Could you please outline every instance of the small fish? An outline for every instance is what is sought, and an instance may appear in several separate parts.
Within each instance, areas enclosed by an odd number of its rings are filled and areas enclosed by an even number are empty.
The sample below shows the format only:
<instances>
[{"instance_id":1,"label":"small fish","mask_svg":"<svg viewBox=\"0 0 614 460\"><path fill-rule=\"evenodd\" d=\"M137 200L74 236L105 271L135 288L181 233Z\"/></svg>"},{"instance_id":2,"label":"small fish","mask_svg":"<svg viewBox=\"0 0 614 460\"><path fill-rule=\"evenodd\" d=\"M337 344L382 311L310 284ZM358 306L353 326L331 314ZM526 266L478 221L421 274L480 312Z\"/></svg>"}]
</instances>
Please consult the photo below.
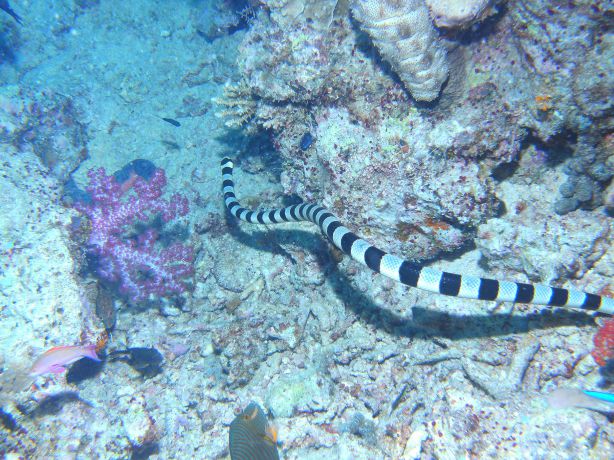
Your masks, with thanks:
<instances>
[{"instance_id":1,"label":"small fish","mask_svg":"<svg viewBox=\"0 0 614 460\"><path fill-rule=\"evenodd\" d=\"M55 347L48 350L38 357L34 363L30 371L30 376L38 376L47 373L61 373L65 371L67 366L83 358L88 358L96 361L100 361L96 353L96 345L64 346Z\"/></svg>"},{"instance_id":2,"label":"small fish","mask_svg":"<svg viewBox=\"0 0 614 460\"><path fill-rule=\"evenodd\" d=\"M313 136L310 132L306 132L302 137L300 141L300 148L304 151L306 151L313 144L314 140Z\"/></svg>"},{"instance_id":3,"label":"small fish","mask_svg":"<svg viewBox=\"0 0 614 460\"><path fill-rule=\"evenodd\" d=\"M155 164L148 160L142 159L135 159L126 164L123 168L115 172L113 175L118 182L123 183L130 179L134 175L140 176L147 181L153 176L157 168L156 168Z\"/></svg>"},{"instance_id":4,"label":"small fish","mask_svg":"<svg viewBox=\"0 0 614 460\"><path fill-rule=\"evenodd\" d=\"M174 119L170 118L166 118L162 117L161 119L166 122L176 127L180 127L181 125L182 124L178 121Z\"/></svg>"},{"instance_id":5,"label":"small fish","mask_svg":"<svg viewBox=\"0 0 614 460\"><path fill-rule=\"evenodd\" d=\"M585 390L583 392L587 395L594 398L611 403L614 403L614 394L610 393L601 392Z\"/></svg>"},{"instance_id":6,"label":"small fish","mask_svg":"<svg viewBox=\"0 0 614 460\"><path fill-rule=\"evenodd\" d=\"M22 21L19 15L11 8L9 3L8 0L0 0L0 9L4 10L6 13L13 17L16 22L21 25L22 25Z\"/></svg>"},{"instance_id":7,"label":"small fish","mask_svg":"<svg viewBox=\"0 0 614 460\"><path fill-rule=\"evenodd\" d=\"M109 361L120 361L125 362L146 378L150 378L155 376L162 372L162 367L163 357L161 353L154 348L137 347L133 347L122 350L116 350L109 353Z\"/></svg>"},{"instance_id":8,"label":"small fish","mask_svg":"<svg viewBox=\"0 0 614 460\"><path fill-rule=\"evenodd\" d=\"M275 422L269 421L265 430L265 440L268 440L270 443L274 445L278 445L278 426Z\"/></svg>"},{"instance_id":9,"label":"small fish","mask_svg":"<svg viewBox=\"0 0 614 460\"><path fill-rule=\"evenodd\" d=\"M229 434L229 447L231 460L279 460L279 454L277 448L277 439L278 434L277 427L268 420L263 410L255 402L251 402L233 421L230 425Z\"/></svg>"},{"instance_id":10,"label":"small fish","mask_svg":"<svg viewBox=\"0 0 614 460\"><path fill-rule=\"evenodd\" d=\"M558 388L548 395L547 400L550 406L557 409L569 408L572 407L583 408L603 413L614 413L614 395L606 393L582 390L575 388Z\"/></svg>"}]
</instances>

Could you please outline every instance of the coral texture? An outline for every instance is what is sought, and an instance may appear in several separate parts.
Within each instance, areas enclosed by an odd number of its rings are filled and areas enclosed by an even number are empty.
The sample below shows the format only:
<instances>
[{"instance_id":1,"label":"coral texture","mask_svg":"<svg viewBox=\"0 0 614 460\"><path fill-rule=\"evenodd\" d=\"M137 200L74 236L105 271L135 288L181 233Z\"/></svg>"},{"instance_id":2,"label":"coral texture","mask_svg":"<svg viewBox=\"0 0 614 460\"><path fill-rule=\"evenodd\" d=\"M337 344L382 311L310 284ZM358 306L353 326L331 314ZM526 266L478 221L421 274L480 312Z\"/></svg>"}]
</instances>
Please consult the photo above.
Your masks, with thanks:
<instances>
[{"instance_id":1,"label":"coral texture","mask_svg":"<svg viewBox=\"0 0 614 460\"><path fill-rule=\"evenodd\" d=\"M304 23L299 23L289 30L284 30L274 22L264 20L248 33L240 48L241 56L239 67L245 78L244 87L249 88L257 96L272 102L290 101L301 103L315 99L321 92L330 71L330 56L338 52L333 49L334 43L326 43L321 35ZM253 40L266 40L264 53L252 54L255 48Z\"/></svg>"},{"instance_id":2,"label":"coral texture","mask_svg":"<svg viewBox=\"0 0 614 460\"><path fill-rule=\"evenodd\" d=\"M228 127L239 127L248 122L255 114L257 106L255 98L250 97L251 91L246 82L242 81L233 85L229 84L224 87L222 96L218 98L214 98L213 102L223 107L216 115L226 119L224 124Z\"/></svg>"},{"instance_id":3,"label":"coral texture","mask_svg":"<svg viewBox=\"0 0 614 460\"><path fill-rule=\"evenodd\" d=\"M149 181L134 176L124 183L118 182L114 176L107 176L103 167L88 171L90 182L87 188L92 200L90 204L79 202L74 206L90 219L92 228L88 242L90 252L99 258L99 274L105 280L119 283L120 291L126 294L133 303L147 299L150 295L163 296L182 293L186 290L185 278L192 273L192 248L181 244L175 244L162 249L156 249L157 232L152 227L137 235L136 241L127 237L127 230L137 221L147 221L160 212L164 222L169 222L177 217L186 215L188 211L188 203L186 198L176 194L168 201L161 199L166 182L164 171L158 168ZM127 200L122 200L123 195L131 188L136 192Z\"/></svg>"},{"instance_id":4,"label":"coral texture","mask_svg":"<svg viewBox=\"0 0 614 460\"><path fill-rule=\"evenodd\" d=\"M564 177L562 173L550 173L550 178L539 184L531 183L537 178L546 176L547 167L539 164L528 151L520 160L514 178L499 184L497 195L506 203L508 211L504 216L490 219L478 227L478 237L475 242L491 271L511 271L525 273L529 280L539 280L546 283L560 283L570 279L580 279L588 275L602 259L607 267L609 246L612 230L608 217L601 213L592 213L581 211L563 216L551 212L558 182ZM541 204L536 207L527 205L536 202ZM610 275L603 273L606 279Z\"/></svg>"},{"instance_id":5,"label":"coral texture","mask_svg":"<svg viewBox=\"0 0 614 460\"><path fill-rule=\"evenodd\" d=\"M10 218L0 219L0 322L4 328L0 336L0 406L6 412L13 403L8 402L26 387L29 381L23 382L19 370L30 364L36 348L41 349L60 344L70 343L80 337L85 341L91 340L101 332L101 327L92 312L82 307L81 288L70 249L71 245L64 228L70 224L71 211L58 204L61 193L61 187L33 151L33 146L27 144L21 152L10 146L3 151L3 171L0 177L0 213ZM0 422L0 452L7 446ZM9 117L0 110L0 123L8 121Z\"/></svg>"},{"instance_id":6,"label":"coral texture","mask_svg":"<svg viewBox=\"0 0 614 460\"><path fill-rule=\"evenodd\" d=\"M438 41L436 32L432 25L428 10L422 0L387 0L382 2L373 0L355 0L352 4L352 11L357 20L361 22L363 28L370 36L384 59L388 61L415 99L423 101L432 101L438 97L442 84L447 80L448 68L446 53Z\"/></svg>"},{"instance_id":7,"label":"coral texture","mask_svg":"<svg viewBox=\"0 0 614 460\"><path fill-rule=\"evenodd\" d=\"M53 176L62 184L68 180L70 175L88 155L87 146L88 137L82 114L75 106L74 100L68 97L52 91L44 91L36 92L15 86L9 88L0 97L0 110L3 116L0 122L0 142L13 144L17 149L21 149L24 145L28 144Z\"/></svg>"},{"instance_id":8,"label":"coral texture","mask_svg":"<svg viewBox=\"0 0 614 460\"><path fill-rule=\"evenodd\" d=\"M594 337L593 341L595 347L591 353L596 363L601 366L605 366L607 361L614 357L614 319L607 319Z\"/></svg>"},{"instance_id":9,"label":"coral texture","mask_svg":"<svg viewBox=\"0 0 614 460\"><path fill-rule=\"evenodd\" d=\"M435 256L442 251L454 250L466 243L472 231L482 220L495 214L497 206L492 193L492 181L481 174L478 166L458 157L448 158L431 152L435 146L424 139L421 144L407 148L412 141L431 131L440 131L431 124L408 118L404 123L389 120L369 129L353 122L350 112L340 109L330 109L321 114L315 131L316 145L304 153L295 152L295 163L288 163L281 179L287 193L294 193L308 200L319 200L350 226L352 230L376 241L391 252L396 252L412 259L423 259ZM372 180L377 177L378 189L374 191ZM401 193L390 193L399 189Z\"/></svg>"},{"instance_id":10,"label":"coral texture","mask_svg":"<svg viewBox=\"0 0 614 460\"><path fill-rule=\"evenodd\" d=\"M289 28L296 22L309 21L315 28L326 29L332 21L337 10L343 10L347 1L331 0L262 0L262 4L270 10L273 21L285 29Z\"/></svg>"},{"instance_id":11,"label":"coral texture","mask_svg":"<svg viewBox=\"0 0 614 460\"><path fill-rule=\"evenodd\" d=\"M568 177L559 190L560 196L554 206L555 213L565 214L578 209L593 209L603 204L604 192L614 173L611 159L612 153L612 97L612 65L614 53L614 41L603 21L612 10L611 2L600 1L590 2L561 2L554 0L531 1L520 0L510 3L509 16L512 22L513 40L521 50L522 63L530 75L527 84L533 86L537 108L534 115L526 118L524 122L542 139L557 145L557 140L571 139L564 170Z\"/></svg>"},{"instance_id":12,"label":"coral texture","mask_svg":"<svg viewBox=\"0 0 614 460\"><path fill-rule=\"evenodd\" d=\"M497 12L496 5L502 1L490 0L425 0L435 24L438 27L454 28L459 27L467 27Z\"/></svg>"}]
</instances>

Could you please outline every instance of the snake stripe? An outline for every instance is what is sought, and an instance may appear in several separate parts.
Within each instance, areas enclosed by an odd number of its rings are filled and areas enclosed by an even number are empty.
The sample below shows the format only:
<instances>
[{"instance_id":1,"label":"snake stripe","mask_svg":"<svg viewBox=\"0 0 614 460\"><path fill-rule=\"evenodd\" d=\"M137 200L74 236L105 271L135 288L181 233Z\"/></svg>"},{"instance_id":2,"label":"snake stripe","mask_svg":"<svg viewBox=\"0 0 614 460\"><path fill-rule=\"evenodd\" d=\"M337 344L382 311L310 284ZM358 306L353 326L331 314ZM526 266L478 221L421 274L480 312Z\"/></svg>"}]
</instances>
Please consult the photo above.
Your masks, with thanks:
<instances>
[{"instance_id":1,"label":"snake stripe","mask_svg":"<svg viewBox=\"0 0 614 460\"><path fill-rule=\"evenodd\" d=\"M235 195L232 177L233 162L226 158L221 163L222 168L224 201L227 209L236 218L247 222L265 224L286 222L309 221L317 225L332 243L345 254L374 271L409 286L444 295L473 299L568 307L596 311L610 315L614 314L614 299L584 292L540 285L512 282L446 272L405 260L385 252L353 233L341 223L337 217L321 205L314 203L304 203L274 210L254 211L241 207Z\"/></svg>"}]
</instances>

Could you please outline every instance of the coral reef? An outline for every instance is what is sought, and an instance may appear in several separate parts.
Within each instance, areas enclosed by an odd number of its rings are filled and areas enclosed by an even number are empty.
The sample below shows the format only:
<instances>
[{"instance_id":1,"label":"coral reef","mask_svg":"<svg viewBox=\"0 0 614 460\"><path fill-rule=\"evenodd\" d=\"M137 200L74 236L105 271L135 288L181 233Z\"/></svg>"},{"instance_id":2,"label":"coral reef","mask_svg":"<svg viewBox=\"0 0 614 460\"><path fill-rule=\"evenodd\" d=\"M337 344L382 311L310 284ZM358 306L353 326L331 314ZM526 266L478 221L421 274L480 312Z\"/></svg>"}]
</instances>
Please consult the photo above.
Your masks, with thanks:
<instances>
[{"instance_id":1,"label":"coral reef","mask_svg":"<svg viewBox=\"0 0 614 460\"><path fill-rule=\"evenodd\" d=\"M54 176L63 184L68 181L70 175L88 155L87 146L88 137L85 124L81 121L82 117L71 98L52 91L42 91L38 92L28 91L21 88L11 87L0 96L0 111L2 111L2 123L0 127L0 142L12 144L19 149L26 145L30 145L35 153Z\"/></svg>"},{"instance_id":2,"label":"coral reef","mask_svg":"<svg viewBox=\"0 0 614 460\"><path fill-rule=\"evenodd\" d=\"M281 102L306 103L320 96L326 81L330 76L331 62L335 61L334 56L340 52L334 48L334 38L322 35L305 22L298 23L289 30L284 30L276 23L260 15L261 20L249 33L244 40L240 50L242 57L239 63L241 73L254 94L269 101ZM267 53L256 55L251 54L254 46L264 47ZM259 45L253 40L265 40Z\"/></svg>"},{"instance_id":3,"label":"coral reef","mask_svg":"<svg viewBox=\"0 0 614 460\"><path fill-rule=\"evenodd\" d=\"M221 118L225 118L225 125L228 127L240 127L247 124L255 115L257 106L257 102L251 95L251 91L246 82L242 81L233 85L227 84L224 88L222 97L213 98L213 102L224 108L215 114Z\"/></svg>"},{"instance_id":4,"label":"coral reef","mask_svg":"<svg viewBox=\"0 0 614 460\"><path fill-rule=\"evenodd\" d=\"M406 108L409 103L398 84L382 73L380 66L358 51L362 45L345 20L339 19L325 34L300 21L290 30L285 31L267 18L260 17L247 33L240 50L239 66L245 81L219 102L223 112L231 112L225 107L242 107L241 116L226 118L234 127L241 122L252 132L262 128L272 130L274 142L285 160L282 182L287 193L295 193L307 199L320 199L359 233L369 227L387 248L413 258L430 258L442 251L455 250L467 242L473 228L486 217L496 213L498 206L492 195L492 187L485 167L481 170L470 163L479 158L490 167L513 160L518 154L525 130L508 128L516 120L513 111L500 105L501 95L495 86L485 84L469 92L466 103L455 108L456 112L445 118L438 117L428 118ZM366 179L374 174L380 175L382 190L405 190L404 196L375 196ZM469 183L478 182L479 186L451 192L460 177ZM301 140L309 132L313 140L308 150L301 149ZM441 173L446 170L454 171L449 180ZM457 121L459 113L463 113L462 124ZM395 237L390 238L391 228L395 230ZM450 201L441 198L455 195Z\"/></svg>"},{"instance_id":5,"label":"coral reef","mask_svg":"<svg viewBox=\"0 0 614 460\"><path fill-rule=\"evenodd\" d=\"M611 91L614 86L614 76L611 71L611 64L614 59L614 36L610 33L598 37L594 46L589 49L587 55L580 61L574 70L573 81L573 94L576 103L581 110L583 116L593 118L601 118L605 116L611 116L614 106L611 96Z\"/></svg>"},{"instance_id":6,"label":"coral reef","mask_svg":"<svg viewBox=\"0 0 614 460\"><path fill-rule=\"evenodd\" d=\"M579 212L560 216L552 213L558 184L564 176L561 172L555 173L548 170L546 164L538 162L535 157L536 152L526 151L519 163L513 177L498 186L498 194L508 207L508 212L499 218L494 218L479 226L476 242L490 270L504 272L508 270L523 273L531 280L540 280L547 283L584 278L600 261L607 266L608 242L611 237L609 218L602 213ZM535 183L536 178L543 177L547 170L551 180ZM529 206L538 201L541 206ZM540 258L539 254L549 254ZM535 225L526 225L532 221ZM602 272L607 277L609 273Z\"/></svg>"},{"instance_id":7,"label":"coral reef","mask_svg":"<svg viewBox=\"0 0 614 460\"><path fill-rule=\"evenodd\" d=\"M444 94L440 112L416 111L368 52L360 37L348 31L346 21L340 16L325 32L312 28L297 12L289 29L278 26L274 13L277 3L269 2L272 20L259 16L246 35L241 47L240 72L249 81L241 97L256 110L245 126L272 130L273 142L284 160L281 178L285 191L310 200L318 200L333 210L359 234L371 230L371 236L383 246L411 258L428 258L466 246L478 226L504 209L494 195L495 183L511 171L521 155L535 159L540 156L561 164L570 177L558 201L549 200L541 209L544 220L554 211L563 214L580 207L591 210L603 202L602 188L610 181L612 168L609 159L611 139L605 132L609 107L599 95L608 87L606 76L585 79L587 91L579 93L581 79L572 79L591 66L583 63L573 72L554 74L555 65L547 66L549 82L537 71L537 78L529 78L538 57L541 47L555 46L544 36L537 36L537 25L548 17L590 25L595 35L595 46L590 53L592 66L607 67L608 38L596 30L595 14L582 5L579 19L562 18L565 9L562 5L550 12L519 2L493 26L488 38L467 43L465 81L455 82L455 95ZM504 263L500 267L529 272L531 277L554 280L569 276L580 276L592 267L600 248L581 250L579 240L571 245L579 249L572 258L582 269L570 274L562 255L557 264L537 269L543 262L537 253L531 256L522 244L501 260L525 260L526 267ZM478 245L484 249L486 259L496 261L502 255L488 249L490 244L485 237ZM567 49L548 52L547 59L577 58ZM466 2L484 7L491 12L502 2ZM572 48L584 43L581 38L561 37ZM582 98L585 114L576 111L573 97ZM379 195L367 185L373 176L378 177ZM581 225L576 217L564 223L558 230ZM313 140L308 149L303 149L301 142L307 132ZM519 55L513 44L516 36L521 42L524 55ZM561 177L548 171L549 187ZM505 228L515 216L509 214L501 219ZM403 195L395 196L388 190L403 190ZM608 233L597 233L596 238L609 238ZM595 124L587 124L585 117L593 117ZM525 84L509 86L510 79ZM573 80L576 88L574 97L570 84ZM386 237L394 227L394 238Z\"/></svg>"},{"instance_id":8,"label":"coral reef","mask_svg":"<svg viewBox=\"0 0 614 460\"><path fill-rule=\"evenodd\" d=\"M423 145L413 145L413 151L407 148L414 139L425 136L427 131L436 131L437 127L411 117L403 123L393 120L384 121L381 125L368 129L354 122L347 110L329 109L321 113L315 133L317 143L311 152L294 155L295 161L287 167L282 176L282 183L287 191L312 200L322 199L323 205L331 209L357 233L381 243L382 247L412 259L430 258L443 251L458 250L472 234L468 229L475 228L481 220L496 213L497 203L492 194L492 184L489 178L482 176L479 168L460 157L446 157ZM378 189L373 189L372 177L378 177ZM403 190L398 195L389 190ZM462 188L461 183L473 184Z\"/></svg>"},{"instance_id":9,"label":"coral reef","mask_svg":"<svg viewBox=\"0 0 614 460\"><path fill-rule=\"evenodd\" d=\"M509 89L491 82L485 82L479 74L469 75L467 94L446 113L433 118L425 114L403 114L402 104L408 104L388 82L356 52L357 44L341 19L324 34L295 18L291 30L282 29L275 21L260 17L247 33L241 48L240 70L245 79L221 104L241 108L239 116L227 119L234 127L242 123L253 131L256 126L273 130L275 144L286 159L282 181L287 192L299 194L307 199L320 198L349 223L355 222L358 215L370 220L375 235L384 239L391 226L397 228L396 241L386 241L390 250L398 250L410 257L429 258L444 250L452 250L466 243L471 229L498 210L487 172L517 159L532 122L527 120L527 112L509 96ZM398 162L398 173L383 175L382 189L415 190L403 198L405 211L392 211L395 206L381 208L382 197L376 199L370 190L361 191L365 182L360 163L362 158L370 158L366 174L387 170L383 164ZM576 181L564 191L568 198L564 205L553 205L559 212L572 205L597 206L601 195L591 190L608 179L607 169L595 168L593 175L599 179ZM442 171L456 171L472 184L475 176L483 188L467 203L459 196L468 196L460 190L442 193ZM433 184L434 194L447 197L458 196L446 204L445 200L434 200L414 186L419 170L426 188ZM299 151L300 142L307 131L313 135L314 143L308 151ZM574 162L603 164L586 149L578 149L585 153ZM362 85L351 85L344 76L350 74ZM542 109L548 112L553 101L544 98ZM385 117L396 122L388 126L381 126ZM472 170L472 165L479 158L483 167ZM350 201L353 207L351 216L345 214ZM415 167L414 163L429 164L431 168ZM356 221L358 233L367 228ZM594 171L586 165L574 168ZM466 217L467 209L473 210L470 218ZM415 176L405 176L411 170Z\"/></svg>"},{"instance_id":10,"label":"coral reef","mask_svg":"<svg viewBox=\"0 0 614 460\"><path fill-rule=\"evenodd\" d=\"M222 1L203 4L201 8L195 9L193 14L195 24L198 28L198 33L207 40L211 42L246 27L247 22L252 19L255 14L255 8L259 2L255 0L224 0Z\"/></svg>"},{"instance_id":11,"label":"coral reef","mask_svg":"<svg viewBox=\"0 0 614 460\"><path fill-rule=\"evenodd\" d=\"M382 1L368 0L355 0L351 3L353 14L360 23L362 28L369 34L384 59L389 62L412 96L419 101L432 101L438 97L442 86L448 76L448 66L445 49L438 43L437 34L432 25L428 10L422 0L409 0L405 1L391 0Z\"/></svg>"},{"instance_id":12,"label":"coral reef","mask_svg":"<svg viewBox=\"0 0 614 460\"><path fill-rule=\"evenodd\" d=\"M40 93L68 95L75 110L64 119L87 124L87 159L72 175L77 186L86 183L85 171L96 165L114 172L136 157L146 159L165 169L170 188L194 202L186 219L195 229L194 290L178 308L167 301L159 308L123 308L114 288L84 297L69 229L76 210L59 206L61 185L33 152L33 141L19 142L3 131L2 139L0 287L0 388L0 451L26 458L223 458L228 455L228 424L253 400L278 424L282 458L523 458L528 455L577 458L612 457L614 425L602 414L584 409L549 407L544 401L557 387L603 388L605 376L590 354L599 319L553 309L487 304L427 294L396 285L330 250L318 229L294 223L277 229L237 224L224 217L218 174L219 159L235 155L241 199L251 206L275 206L289 192L326 203L352 228L381 247L411 257L431 259L446 251L448 257L433 262L439 269L524 281L529 277L607 294L614 275L611 220L595 198L614 209L613 186L599 174L611 168L611 99L601 96L609 87L611 1L513 1L488 21L437 31L448 52L450 79L433 103L417 104L346 8L349 2L276 0L252 1L248 18L239 15L241 1L203 2L110 2L61 0L28 3L22 28L6 16L6 40L19 59L2 58L0 73L4 86L0 124L17 132L28 124L22 114ZM77 382L53 375L36 381L42 391L24 384L18 373L43 349L59 344L93 342L103 326L91 313L98 310L112 330L106 351L155 347L163 354L162 372L146 380L128 364L109 363L89 378ZM235 85L246 82L234 102L256 107L240 129L229 130L214 114L211 98L223 98L224 84ZM570 177L588 177L571 196L581 208L563 215L552 215L559 188ZM305 4L305 13L284 16L282 8ZM63 122L41 134L73 133ZM144 229L140 225L125 234L130 240ZM162 117L178 119L180 128L161 121ZM496 239L509 239L510 251L500 246ZM50 106L62 107L61 98L53 96Z\"/></svg>"},{"instance_id":13,"label":"coral reef","mask_svg":"<svg viewBox=\"0 0 614 460\"><path fill-rule=\"evenodd\" d=\"M572 144L573 155L566 160L565 169L569 179L560 189L561 196L554 208L557 213L565 214L579 208L592 209L603 204L603 191L614 174L611 162L611 141L606 141L612 130L612 104L610 95L613 85L611 64L614 51L612 35L603 27L605 12L612 9L608 2L595 2L565 3L546 0L538 2L524 1L513 2L510 6L510 16L513 22L513 32L522 52L522 62L533 76L532 83L543 94L535 96L537 101L545 97L551 102L538 108L537 115L524 121L545 141L560 136L570 136L577 141Z\"/></svg>"},{"instance_id":14,"label":"coral reef","mask_svg":"<svg viewBox=\"0 0 614 460\"><path fill-rule=\"evenodd\" d=\"M517 159L522 150L527 134L526 128L518 125L518 115L508 106L500 103L504 97L501 90L495 85L491 83L482 83L472 87L463 103L449 109L450 113L447 117L434 125L431 131L426 134L430 145L430 149L449 158L463 158L473 161L480 160L481 166L491 170L499 166L512 163Z\"/></svg>"},{"instance_id":15,"label":"coral reef","mask_svg":"<svg viewBox=\"0 0 614 460\"><path fill-rule=\"evenodd\" d=\"M107 176L103 168L88 171L90 182L86 189L90 196L91 202L76 202L75 208L90 219L91 231L86 243L89 253L96 257L97 270L100 277L108 282L117 283L120 291L134 303L142 302L152 296L160 297L181 294L187 290L186 279L193 271L192 263L193 255L191 247L176 243L164 248L157 248L158 231L153 227L147 228L131 238L129 234L132 227L139 222L151 225L152 217L160 214L163 222L167 223L179 216L185 216L188 211L188 203L186 198L178 194L173 195L168 201L161 198L167 180L163 170L157 169L148 181L133 174L126 182L121 183L113 176ZM121 198L132 189L135 193L126 200Z\"/></svg>"},{"instance_id":16,"label":"coral reef","mask_svg":"<svg viewBox=\"0 0 614 460\"><path fill-rule=\"evenodd\" d=\"M328 28L335 17L347 12L347 6L348 0L262 0L262 4L269 10L273 21L283 29L288 30L297 23L309 22L314 28L324 30Z\"/></svg>"},{"instance_id":17,"label":"coral reef","mask_svg":"<svg viewBox=\"0 0 614 460\"><path fill-rule=\"evenodd\" d=\"M508 0L424 0L430 11L434 23L437 27L452 28L466 28L498 12L498 5Z\"/></svg>"},{"instance_id":18,"label":"coral reef","mask_svg":"<svg viewBox=\"0 0 614 460\"><path fill-rule=\"evenodd\" d=\"M61 186L28 145L18 152L14 147L2 144L2 173L0 177L0 209L2 216L10 216L0 220L0 319L3 326L0 330L0 405L3 416L0 426L0 449L3 453L17 451L36 455L38 441L20 427L27 421L27 409L32 407L33 395L27 373L31 364L40 351L54 346L84 342L94 342L103 329L90 308L83 301L83 289L76 274L77 268L71 254L71 242L66 228L70 223L72 211L57 204L61 193ZM45 389L52 394L61 389L51 381ZM4 420L13 420L14 426L12 432ZM27 170L27 181L24 174Z\"/></svg>"}]
</instances>

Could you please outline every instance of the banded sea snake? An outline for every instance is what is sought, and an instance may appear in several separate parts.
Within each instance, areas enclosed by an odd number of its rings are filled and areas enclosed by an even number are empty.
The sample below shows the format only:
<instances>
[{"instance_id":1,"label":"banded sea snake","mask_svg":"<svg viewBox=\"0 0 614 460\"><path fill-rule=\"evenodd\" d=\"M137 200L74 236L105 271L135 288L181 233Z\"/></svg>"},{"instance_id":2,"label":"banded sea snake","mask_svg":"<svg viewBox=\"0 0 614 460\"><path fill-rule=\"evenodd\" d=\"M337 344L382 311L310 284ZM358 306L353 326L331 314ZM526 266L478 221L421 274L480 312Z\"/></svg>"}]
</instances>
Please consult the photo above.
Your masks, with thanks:
<instances>
[{"instance_id":1,"label":"banded sea snake","mask_svg":"<svg viewBox=\"0 0 614 460\"><path fill-rule=\"evenodd\" d=\"M462 298L578 308L614 315L614 298L543 285L511 282L445 272L413 262L407 261L378 249L343 226L337 217L323 207L315 203L303 203L279 209L260 211L253 211L242 207L235 196L233 177L233 162L226 157L221 162L225 206L234 217L246 222L256 224L273 224L285 222L309 221L317 225L333 244L345 254L374 271L406 285L427 291Z\"/></svg>"}]
</instances>

